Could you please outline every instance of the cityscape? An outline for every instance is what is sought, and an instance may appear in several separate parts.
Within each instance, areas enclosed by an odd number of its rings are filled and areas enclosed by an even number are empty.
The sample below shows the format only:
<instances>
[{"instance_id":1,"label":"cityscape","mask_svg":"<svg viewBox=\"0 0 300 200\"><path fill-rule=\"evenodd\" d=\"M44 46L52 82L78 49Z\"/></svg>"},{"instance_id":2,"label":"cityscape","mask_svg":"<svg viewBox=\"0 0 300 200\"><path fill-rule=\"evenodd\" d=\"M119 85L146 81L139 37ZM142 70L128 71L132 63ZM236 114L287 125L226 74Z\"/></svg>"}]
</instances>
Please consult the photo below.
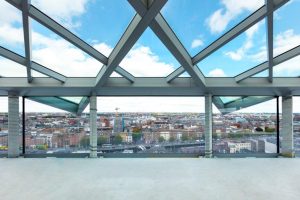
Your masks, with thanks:
<instances>
[{"instance_id":1,"label":"cityscape","mask_svg":"<svg viewBox=\"0 0 300 200\"><path fill-rule=\"evenodd\" d=\"M119 113L117 108L116 112L104 113L98 113L97 120L97 145L98 153L147 153L151 154L164 153L180 153L204 155L205 149L204 120L204 113ZM275 113L232 113L227 115L217 114L213 114L213 153L218 154L277 153L277 118ZM26 153L37 154L70 153L89 153L89 137L90 133L89 124L89 114L85 113L79 116L68 113L26 113L25 118L25 145ZM0 113L0 153L6 153L8 143L7 139L8 131L8 117L7 113ZM300 153L300 114L294 114L294 145L296 153ZM20 136L20 149L21 149L22 140ZM20 122L20 132L23 126Z\"/></svg>"}]
</instances>

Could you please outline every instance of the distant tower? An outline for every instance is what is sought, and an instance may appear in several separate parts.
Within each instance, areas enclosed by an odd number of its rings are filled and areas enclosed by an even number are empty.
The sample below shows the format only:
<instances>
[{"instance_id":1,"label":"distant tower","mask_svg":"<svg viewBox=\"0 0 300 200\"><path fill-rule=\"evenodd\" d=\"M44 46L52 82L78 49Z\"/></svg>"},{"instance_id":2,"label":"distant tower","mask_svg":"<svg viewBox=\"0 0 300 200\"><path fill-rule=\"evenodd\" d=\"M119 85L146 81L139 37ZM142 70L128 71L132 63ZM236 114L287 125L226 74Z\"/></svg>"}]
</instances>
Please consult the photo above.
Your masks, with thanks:
<instances>
[{"instance_id":1,"label":"distant tower","mask_svg":"<svg viewBox=\"0 0 300 200\"><path fill-rule=\"evenodd\" d=\"M124 132L124 121L122 116L119 116L118 111L121 108L115 108L116 111L115 116L113 130L113 135L115 135L119 133Z\"/></svg>"}]
</instances>

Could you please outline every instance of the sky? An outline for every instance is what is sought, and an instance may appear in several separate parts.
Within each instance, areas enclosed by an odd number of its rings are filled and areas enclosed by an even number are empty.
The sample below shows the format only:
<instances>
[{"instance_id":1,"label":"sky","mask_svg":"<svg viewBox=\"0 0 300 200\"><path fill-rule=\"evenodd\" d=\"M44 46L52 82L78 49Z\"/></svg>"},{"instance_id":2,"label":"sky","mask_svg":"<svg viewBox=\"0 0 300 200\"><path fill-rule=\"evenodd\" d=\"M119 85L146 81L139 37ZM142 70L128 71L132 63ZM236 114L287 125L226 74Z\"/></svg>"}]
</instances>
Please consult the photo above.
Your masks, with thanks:
<instances>
[{"instance_id":1,"label":"sky","mask_svg":"<svg viewBox=\"0 0 300 200\"><path fill-rule=\"evenodd\" d=\"M32 4L88 43L106 56L110 54L136 13L127 0L31 0ZM245 0L241 1L233 0L205 0L201 1L187 0L169 0L161 11L162 14L191 56L194 56L231 28L250 15L264 4L264 0ZM266 24L264 19L199 63L198 66L207 77L232 77L267 60L266 43ZM33 60L68 77L95 77L103 65L37 22L31 18ZM180 66L177 61L156 36L148 27L134 46L120 64L124 68L135 76L140 77L165 77ZM274 56L278 55L300 44L300 27L296 19L300 19L300 0L292 0L274 13ZM0 41L0 45L24 56L24 44L21 12L5 1L0 1ZM274 76L280 76L287 77L300 75L300 55L279 65L274 67ZM0 75L8 77L26 77L25 67L0 57ZM39 77L44 75L33 71L33 77ZM268 76L265 71L256 76ZM114 72L113 76L117 76Z\"/></svg>"}]
</instances>

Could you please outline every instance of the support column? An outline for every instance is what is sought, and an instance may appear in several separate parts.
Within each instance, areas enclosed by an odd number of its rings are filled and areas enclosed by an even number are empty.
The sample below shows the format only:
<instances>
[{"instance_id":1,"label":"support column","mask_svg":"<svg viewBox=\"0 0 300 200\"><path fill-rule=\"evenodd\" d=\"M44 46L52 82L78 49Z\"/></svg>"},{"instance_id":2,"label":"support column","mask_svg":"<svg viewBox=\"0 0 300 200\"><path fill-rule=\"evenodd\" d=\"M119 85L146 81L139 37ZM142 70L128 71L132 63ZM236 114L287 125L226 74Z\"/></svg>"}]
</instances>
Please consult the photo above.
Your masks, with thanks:
<instances>
[{"instance_id":1,"label":"support column","mask_svg":"<svg viewBox=\"0 0 300 200\"><path fill-rule=\"evenodd\" d=\"M205 157L209 158L212 157L212 95L210 94L206 94L205 97Z\"/></svg>"},{"instance_id":2,"label":"support column","mask_svg":"<svg viewBox=\"0 0 300 200\"><path fill-rule=\"evenodd\" d=\"M97 97L95 96L91 96L90 99L90 158L97 158L97 127L96 123L97 119Z\"/></svg>"},{"instance_id":3,"label":"support column","mask_svg":"<svg viewBox=\"0 0 300 200\"><path fill-rule=\"evenodd\" d=\"M285 156L286 157L294 157L294 152L293 133L293 105L292 96L283 96L282 99L282 127L281 134L282 138L281 145L281 155Z\"/></svg>"},{"instance_id":4,"label":"support column","mask_svg":"<svg viewBox=\"0 0 300 200\"><path fill-rule=\"evenodd\" d=\"M18 95L9 95L8 100L8 157L10 158L14 158L19 156L20 155L19 148L20 144L19 143L20 139L19 120L19 99Z\"/></svg>"}]
</instances>

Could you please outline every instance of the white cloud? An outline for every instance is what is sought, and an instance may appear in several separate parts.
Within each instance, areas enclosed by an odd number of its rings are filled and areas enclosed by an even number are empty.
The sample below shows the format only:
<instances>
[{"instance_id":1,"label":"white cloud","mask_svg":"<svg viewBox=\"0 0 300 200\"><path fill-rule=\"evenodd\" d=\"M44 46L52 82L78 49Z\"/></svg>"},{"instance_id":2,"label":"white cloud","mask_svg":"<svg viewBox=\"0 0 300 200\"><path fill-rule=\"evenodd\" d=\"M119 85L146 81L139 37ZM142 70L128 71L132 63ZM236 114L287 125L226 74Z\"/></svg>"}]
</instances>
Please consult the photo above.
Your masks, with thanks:
<instances>
[{"instance_id":1,"label":"white cloud","mask_svg":"<svg viewBox=\"0 0 300 200\"><path fill-rule=\"evenodd\" d=\"M274 74L274 76L285 77L283 76L288 76L295 77L300 76L300 56L298 56L290 60L288 60L278 65L277 65L273 68Z\"/></svg>"},{"instance_id":2,"label":"white cloud","mask_svg":"<svg viewBox=\"0 0 300 200\"><path fill-rule=\"evenodd\" d=\"M22 23L22 18L21 13L18 9L14 7L5 1L0 1L0 26L4 24L10 24L16 22Z\"/></svg>"},{"instance_id":3,"label":"white cloud","mask_svg":"<svg viewBox=\"0 0 300 200\"><path fill-rule=\"evenodd\" d=\"M86 12L86 7L89 0L50 0L52 1L46 0L32 0L32 4L60 23L64 26L68 28L75 28L80 26L80 21L76 21L73 17L78 17Z\"/></svg>"},{"instance_id":4,"label":"white cloud","mask_svg":"<svg viewBox=\"0 0 300 200\"><path fill-rule=\"evenodd\" d=\"M113 49L113 48L105 43L99 43L92 46L100 52L107 57L109 56Z\"/></svg>"},{"instance_id":5,"label":"white cloud","mask_svg":"<svg viewBox=\"0 0 300 200\"><path fill-rule=\"evenodd\" d=\"M253 47L253 38L254 34L258 31L260 24L262 24L263 23L258 23L254 25L245 32L246 34L246 40L242 46L235 51L233 51L225 52L224 54L229 57L233 60L238 61L242 59L246 56L247 51Z\"/></svg>"},{"instance_id":6,"label":"white cloud","mask_svg":"<svg viewBox=\"0 0 300 200\"><path fill-rule=\"evenodd\" d=\"M218 68L217 68L213 70L208 73L208 76L211 77L226 77L227 76L223 70Z\"/></svg>"},{"instance_id":7,"label":"white cloud","mask_svg":"<svg viewBox=\"0 0 300 200\"><path fill-rule=\"evenodd\" d=\"M14 46L18 45L22 45L24 44L23 33L23 29L21 28L17 28L10 26L12 25L6 24L2 24L4 25L0 25L0 44L6 44Z\"/></svg>"},{"instance_id":8,"label":"white cloud","mask_svg":"<svg viewBox=\"0 0 300 200\"><path fill-rule=\"evenodd\" d=\"M274 44L274 56L276 56L289 50L299 45L300 45L300 34L296 35L293 29L289 29L284 32L280 33L275 37Z\"/></svg>"},{"instance_id":9,"label":"white cloud","mask_svg":"<svg viewBox=\"0 0 300 200\"><path fill-rule=\"evenodd\" d=\"M4 58L0 57L0 76L5 77L27 77L26 68L24 66L9 60Z\"/></svg>"},{"instance_id":10,"label":"white cloud","mask_svg":"<svg viewBox=\"0 0 300 200\"><path fill-rule=\"evenodd\" d=\"M299 45L300 45L300 34L296 34L293 29L289 29L276 35L274 39L274 57L291 49ZM273 70L274 70L274 76L299 76L300 74L300 58L299 56L275 66ZM254 59L262 62L266 61L267 54L267 50L266 47L262 47L259 52L253 55L250 55L252 59Z\"/></svg>"},{"instance_id":11,"label":"white cloud","mask_svg":"<svg viewBox=\"0 0 300 200\"><path fill-rule=\"evenodd\" d=\"M166 63L161 61L158 55L154 54L149 47L140 45L137 45L133 47L133 48L123 60L120 64L121 68L122 67L129 72L138 77L160 77L165 76L171 73L175 68L172 64Z\"/></svg>"},{"instance_id":12,"label":"white cloud","mask_svg":"<svg viewBox=\"0 0 300 200\"><path fill-rule=\"evenodd\" d=\"M193 48L197 48L204 45L204 44L203 40L199 39L194 39L192 42L191 47Z\"/></svg>"},{"instance_id":13,"label":"white cloud","mask_svg":"<svg viewBox=\"0 0 300 200\"><path fill-rule=\"evenodd\" d=\"M221 4L223 5L223 8L219 9L212 14L206 21L207 24L212 34L220 33L225 30L227 26L230 22L236 18L245 11L249 11L252 12L256 10L264 4L264 0L254 0L256 1L250 0L244 0L240 1L232 0L221 0Z\"/></svg>"}]
</instances>

